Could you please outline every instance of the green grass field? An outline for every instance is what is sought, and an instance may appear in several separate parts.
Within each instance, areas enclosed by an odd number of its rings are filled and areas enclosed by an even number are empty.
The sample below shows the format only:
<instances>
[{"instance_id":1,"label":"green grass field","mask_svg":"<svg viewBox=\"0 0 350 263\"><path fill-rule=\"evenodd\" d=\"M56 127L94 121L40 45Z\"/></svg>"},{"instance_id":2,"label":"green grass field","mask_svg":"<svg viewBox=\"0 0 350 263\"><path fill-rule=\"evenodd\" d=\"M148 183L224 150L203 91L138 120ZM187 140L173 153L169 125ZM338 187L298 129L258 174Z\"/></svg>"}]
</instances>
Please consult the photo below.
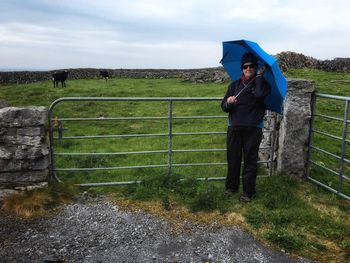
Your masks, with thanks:
<instances>
[{"instance_id":1,"label":"green grass field","mask_svg":"<svg viewBox=\"0 0 350 263\"><path fill-rule=\"evenodd\" d=\"M92 188L87 191L91 194L110 194L117 200L130 200L144 205L160 203L162 208L168 215L176 217L180 207L185 207L193 214L199 214L202 222L207 218L217 220L225 224L240 224L267 245L290 252L294 255L307 257L325 262L350 262L350 203L306 181L301 181L279 174L269 177L259 177L257 184L258 195L251 203L243 205L238 202L239 195L230 199L224 196L224 182L199 182L193 179L199 177L226 177L226 166L197 166L195 167L174 167L171 177L167 176L168 168L145 168L82 172L57 172L58 177L69 185L75 183L143 180L142 184L119 187ZM66 88L53 89L50 81L23 85L0 86L0 98L12 106L48 106L57 98L68 97L223 97L228 84L195 84L176 79L111 79L107 83L103 80L93 79L90 80L69 80ZM52 116L60 118L95 118L168 116L167 102L65 102L57 105ZM158 137L81 139L55 140L55 153L97 152L102 153L167 150L169 139L165 136ZM167 120L141 120L129 121L123 120L63 121L63 136L105 135L147 133L167 133L168 125ZM80 167L118 167L123 166L168 164L168 153L155 154L56 156L55 168ZM346 96L350 95L350 75L312 70L289 70L286 75L293 78L304 78L314 80L318 92ZM206 149L225 149L225 134L218 135L174 136L172 142L173 150ZM221 111L218 100L211 102L173 102L173 117L215 115L226 116ZM201 131L226 132L226 118L217 118L208 120L174 120L172 132L196 132ZM173 163L182 163L225 162L225 152L173 153ZM342 117L345 108L342 102L319 99L316 113ZM315 128L338 136L342 136L342 123L331 121L325 121L320 118L315 121ZM339 155L342 149L339 142L315 135L314 142L315 146ZM313 151L312 158L315 162L322 164L335 170L339 169L339 160ZM337 187L338 178L313 166L312 175L327 185ZM344 191L350 195L348 182L344 182ZM260 167L259 176L267 173L266 169ZM349 164L345 165L345 175L349 170Z\"/></svg>"}]
</instances>

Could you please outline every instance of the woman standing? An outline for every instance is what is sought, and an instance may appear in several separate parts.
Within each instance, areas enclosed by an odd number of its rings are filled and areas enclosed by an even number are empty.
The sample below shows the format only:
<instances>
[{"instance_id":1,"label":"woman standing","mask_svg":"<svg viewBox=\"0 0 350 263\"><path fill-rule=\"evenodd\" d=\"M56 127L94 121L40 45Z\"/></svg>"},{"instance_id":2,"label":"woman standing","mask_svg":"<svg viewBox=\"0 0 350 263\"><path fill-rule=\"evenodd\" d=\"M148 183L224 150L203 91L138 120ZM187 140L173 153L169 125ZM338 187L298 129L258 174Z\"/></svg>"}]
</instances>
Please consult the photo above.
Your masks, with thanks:
<instances>
[{"instance_id":1,"label":"woman standing","mask_svg":"<svg viewBox=\"0 0 350 263\"><path fill-rule=\"evenodd\" d=\"M243 195L239 198L243 202L249 202L256 192L255 188L256 184L258 153L259 148L262 138L263 118L265 114L265 108L264 99L269 94L270 88L263 76L263 70L257 70L258 64L258 58L253 54L249 52L243 55L241 59L241 66L242 74L240 79L234 81L230 84L221 104L223 111L229 113L228 118L227 143L227 152L228 170L226 180L226 194L231 195L238 192L240 181L240 175L242 156L244 161L243 168Z\"/></svg>"}]
</instances>

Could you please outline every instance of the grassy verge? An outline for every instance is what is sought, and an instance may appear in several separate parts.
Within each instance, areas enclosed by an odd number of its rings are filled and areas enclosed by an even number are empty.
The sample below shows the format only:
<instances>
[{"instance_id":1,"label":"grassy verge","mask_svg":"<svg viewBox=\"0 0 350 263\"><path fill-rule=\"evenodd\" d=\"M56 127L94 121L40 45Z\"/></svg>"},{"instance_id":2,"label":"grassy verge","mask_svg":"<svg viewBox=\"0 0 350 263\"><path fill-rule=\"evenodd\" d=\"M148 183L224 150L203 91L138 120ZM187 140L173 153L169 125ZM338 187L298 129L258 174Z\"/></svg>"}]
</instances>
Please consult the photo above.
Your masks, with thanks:
<instances>
[{"instance_id":1,"label":"grassy verge","mask_svg":"<svg viewBox=\"0 0 350 263\"><path fill-rule=\"evenodd\" d=\"M148 178L140 184L125 187L113 194L114 199L119 204L125 204L129 207L138 207L175 222L176 228L188 219L208 224L240 225L265 244L290 253L296 256L301 256L318 260L322 262L347 262L350 258L349 238L350 234L350 225L348 220L350 213L350 204L346 201L328 193L305 181L300 181L288 176L280 175L269 177L259 178L257 184L258 194L252 202L247 204L242 204L238 201L239 193L231 198L224 195L224 186L222 182L195 181L192 177L182 180L177 176L170 176L165 175Z\"/></svg>"},{"instance_id":2,"label":"grassy verge","mask_svg":"<svg viewBox=\"0 0 350 263\"><path fill-rule=\"evenodd\" d=\"M79 190L71 184L63 183L53 183L46 187L38 188L28 191L21 193L11 195L4 198L2 202L1 210L9 214L29 219L46 215L56 209L61 205L65 203L71 202L79 192Z\"/></svg>"},{"instance_id":3,"label":"grassy verge","mask_svg":"<svg viewBox=\"0 0 350 263\"><path fill-rule=\"evenodd\" d=\"M164 174L144 178L143 183L120 187L97 188L83 189L76 189L70 184L52 185L48 188L34 190L21 195L17 195L4 199L2 210L27 218L31 218L44 215L55 209L62 203L69 202L77 196L82 194L94 196L107 193L112 201L126 209L140 208L172 222L172 229L173 233L184 231L185 222L190 220L201 224L222 225L230 226L239 225L252 234L260 241L266 245L289 253L295 256L300 256L317 260L321 262L348 262L350 258L350 225L348 219L350 215L350 203L305 181L301 181L281 174L270 177L258 178L257 185L258 193L251 203L243 204L239 202L239 194L232 197L224 196L224 182L197 181L192 176L184 179L177 175L169 176Z\"/></svg>"}]
</instances>

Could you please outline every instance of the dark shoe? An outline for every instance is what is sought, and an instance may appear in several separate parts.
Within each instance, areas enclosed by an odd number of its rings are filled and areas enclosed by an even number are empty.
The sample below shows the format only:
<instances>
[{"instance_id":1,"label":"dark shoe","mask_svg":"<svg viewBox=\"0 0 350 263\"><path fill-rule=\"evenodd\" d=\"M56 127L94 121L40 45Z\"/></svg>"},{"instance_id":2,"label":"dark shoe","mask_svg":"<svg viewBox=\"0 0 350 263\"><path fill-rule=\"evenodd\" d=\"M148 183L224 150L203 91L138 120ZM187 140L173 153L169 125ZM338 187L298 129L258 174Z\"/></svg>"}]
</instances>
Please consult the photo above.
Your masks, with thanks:
<instances>
[{"instance_id":1,"label":"dark shoe","mask_svg":"<svg viewBox=\"0 0 350 263\"><path fill-rule=\"evenodd\" d=\"M251 197L245 196L247 195L242 195L240 198L240 202L245 203L247 203L251 201Z\"/></svg>"}]
</instances>

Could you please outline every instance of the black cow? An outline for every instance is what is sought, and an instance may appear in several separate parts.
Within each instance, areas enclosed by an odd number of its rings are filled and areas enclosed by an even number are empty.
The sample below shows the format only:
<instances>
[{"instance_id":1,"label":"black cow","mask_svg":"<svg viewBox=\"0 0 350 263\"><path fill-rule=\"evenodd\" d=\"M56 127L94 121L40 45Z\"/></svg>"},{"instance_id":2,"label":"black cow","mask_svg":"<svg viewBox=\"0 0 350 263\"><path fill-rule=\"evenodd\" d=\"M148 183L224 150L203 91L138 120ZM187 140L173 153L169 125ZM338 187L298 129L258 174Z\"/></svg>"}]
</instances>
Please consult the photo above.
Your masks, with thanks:
<instances>
[{"instance_id":1,"label":"black cow","mask_svg":"<svg viewBox=\"0 0 350 263\"><path fill-rule=\"evenodd\" d=\"M64 87L66 87L65 81L66 81L68 76L68 72L67 70L63 70L65 71L55 72L53 73L52 78L54 86L55 87L53 88L58 87L58 82L61 82L61 86Z\"/></svg>"},{"instance_id":2,"label":"black cow","mask_svg":"<svg viewBox=\"0 0 350 263\"><path fill-rule=\"evenodd\" d=\"M106 70L100 70L100 75L99 73L100 77L105 78L106 82L108 80L109 76L109 72Z\"/></svg>"}]
</instances>

